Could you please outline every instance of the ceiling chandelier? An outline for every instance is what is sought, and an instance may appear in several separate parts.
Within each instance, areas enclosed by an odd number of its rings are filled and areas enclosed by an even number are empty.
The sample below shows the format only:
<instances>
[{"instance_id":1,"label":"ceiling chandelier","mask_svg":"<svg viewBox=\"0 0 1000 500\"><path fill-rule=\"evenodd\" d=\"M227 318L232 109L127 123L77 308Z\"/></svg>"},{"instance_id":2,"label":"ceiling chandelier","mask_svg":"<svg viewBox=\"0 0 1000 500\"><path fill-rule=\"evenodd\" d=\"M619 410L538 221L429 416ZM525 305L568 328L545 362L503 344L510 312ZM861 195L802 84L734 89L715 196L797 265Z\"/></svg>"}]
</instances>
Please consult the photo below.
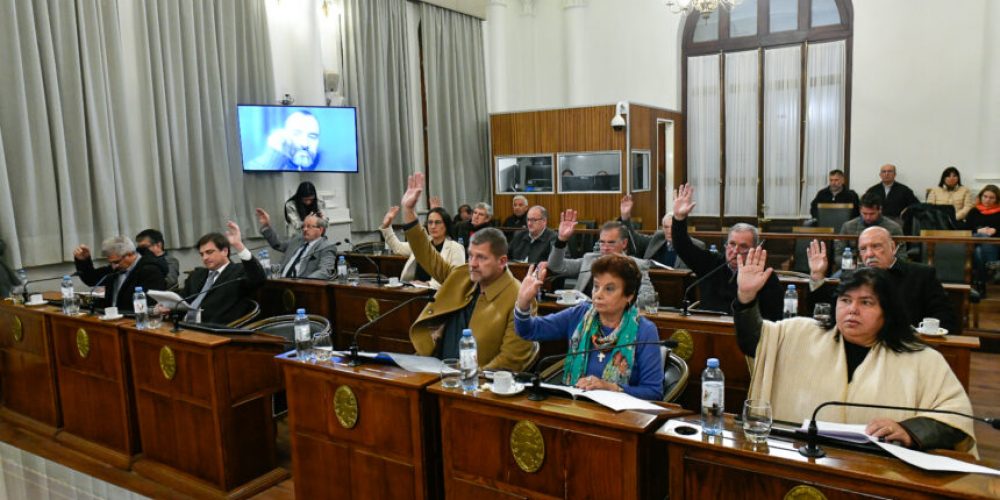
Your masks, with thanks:
<instances>
[{"instance_id":1,"label":"ceiling chandelier","mask_svg":"<svg viewBox=\"0 0 1000 500\"><path fill-rule=\"evenodd\" d=\"M672 12L680 14L680 13L687 14L693 11L699 12L704 19L708 18L712 12L719 8L731 9L740 4L743 0L666 0L666 5L670 8Z\"/></svg>"}]
</instances>

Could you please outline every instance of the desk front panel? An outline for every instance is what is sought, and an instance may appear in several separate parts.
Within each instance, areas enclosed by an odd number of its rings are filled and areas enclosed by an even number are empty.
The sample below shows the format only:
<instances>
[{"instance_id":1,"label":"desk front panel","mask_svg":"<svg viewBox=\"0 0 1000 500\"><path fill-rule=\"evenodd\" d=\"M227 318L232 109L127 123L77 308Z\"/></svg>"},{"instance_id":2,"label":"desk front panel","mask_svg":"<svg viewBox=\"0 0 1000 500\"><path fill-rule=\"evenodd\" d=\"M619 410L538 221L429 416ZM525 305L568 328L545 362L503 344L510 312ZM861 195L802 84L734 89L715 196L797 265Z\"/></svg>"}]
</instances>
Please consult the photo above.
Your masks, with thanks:
<instances>
[{"instance_id":1,"label":"desk front panel","mask_svg":"<svg viewBox=\"0 0 1000 500\"><path fill-rule=\"evenodd\" d=\"M4 303L0 307L0 401L5 412L13 412L14 416L26 418L24 423L30 425L34 423L42 425L36 429L50 434L62 425L61 411L58 396L55 356L52 350L52 341L46 314L36 309Z\"/></svg>"},{"instance_id":2,"label":"desk front panel","mask_svg":"<svg viewBox=\"0 0 1000 500\"><path fill-rule=\"evenodd\" d=\"M305 308L308 314L317 314L329 318L333 311L328 286L329 282L324 280L296 279L269 279L258 291L258 298L261 308L261 318L283 315L294 314L298 308Z\"/></svg>"},{"instance_id":3,"label":"desk front panel","mask_svg":"<svg viewBox=\"0 0 1000 500\"><path fill-rule=\"evenodd\" d=\"M349 346L354 332L373 318L388 311L406 300L423 295L429 295L434 292L425 289L380 287L370 283L363 283L357 286L343 285L332 285L336 307L335 326L337 337L337 345L345 348ZM413 353L414 349L409 338L410 325L417 319L427 302L416 300L359 335L359 344L362 350L392 352Z\"/></svg>"}]
</instances>

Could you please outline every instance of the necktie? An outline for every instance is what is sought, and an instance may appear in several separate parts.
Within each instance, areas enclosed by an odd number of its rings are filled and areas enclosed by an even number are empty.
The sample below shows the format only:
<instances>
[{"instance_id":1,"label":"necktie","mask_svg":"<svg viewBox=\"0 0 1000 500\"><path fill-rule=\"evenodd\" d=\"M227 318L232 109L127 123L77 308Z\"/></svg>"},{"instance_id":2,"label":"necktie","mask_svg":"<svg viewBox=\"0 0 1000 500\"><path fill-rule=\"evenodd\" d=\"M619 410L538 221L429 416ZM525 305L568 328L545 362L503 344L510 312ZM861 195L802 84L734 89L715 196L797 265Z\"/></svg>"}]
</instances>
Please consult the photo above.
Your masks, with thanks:
<instances>
[{"instance_id":1,"label":"necktie","mask_svg":"<svg viewBox=\"0 0 1000 500\"><path fill-rule=\"evenodd\" d=\"M200 305L213 285L217 278L219 273L213 270L214 271L210 271L205 283L200 293L191 304L190 309L185 317L185 321L190 322L196 322L198 318L198 310Z\"/></svg>"},{"instance_id":2,"label":"necktie","mask_svg":"<svg viewBox=\"0 0 1000 500\"><path fill-rule=\"evenodd\" d=\"M298 271L297 267L305 251L308 246L308 244L304 242L302 246L297 250L296 255L288 268L285 273L285 277L293 278L297 276Z\"/></svg>"}]
</instances>

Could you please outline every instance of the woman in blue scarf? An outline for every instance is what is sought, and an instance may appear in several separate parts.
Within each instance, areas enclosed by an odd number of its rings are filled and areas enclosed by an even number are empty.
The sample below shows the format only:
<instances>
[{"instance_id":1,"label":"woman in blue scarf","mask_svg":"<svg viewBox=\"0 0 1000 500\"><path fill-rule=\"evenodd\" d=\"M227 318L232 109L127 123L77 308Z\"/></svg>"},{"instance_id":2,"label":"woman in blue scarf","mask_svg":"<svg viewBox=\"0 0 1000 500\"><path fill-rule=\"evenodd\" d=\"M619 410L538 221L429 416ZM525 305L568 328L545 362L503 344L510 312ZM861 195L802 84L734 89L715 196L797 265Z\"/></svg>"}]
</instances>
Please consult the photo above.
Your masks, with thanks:
<instances>
[{"instance_id":1,"label":"woman in blue scarf","mask_svg":"<svg viewBox=\"0 0 1000 500\"><path fill-rule=\"evenodd\" d=\"M619 255L605 255L594 261L592 267L593 285L592 300L547 316L534 317L530 315L531 302L544 282L546 271L544 262L537 271L532 267L522 283L515 308L515 331L524 339L537 341L554 340L568 340L569 354L565 361L563 383L587 390L607 390L626 393L645 400L658 400L662 398L664 370L659 346L651 343L658 340L657 329L653 323L638 314L635 298L642 279L641 271L631 258ZM597 352L574 354L592 349L601 349ZM651 342L643 345L628 345L636 342Z\"/></svg>"}]
</instances>

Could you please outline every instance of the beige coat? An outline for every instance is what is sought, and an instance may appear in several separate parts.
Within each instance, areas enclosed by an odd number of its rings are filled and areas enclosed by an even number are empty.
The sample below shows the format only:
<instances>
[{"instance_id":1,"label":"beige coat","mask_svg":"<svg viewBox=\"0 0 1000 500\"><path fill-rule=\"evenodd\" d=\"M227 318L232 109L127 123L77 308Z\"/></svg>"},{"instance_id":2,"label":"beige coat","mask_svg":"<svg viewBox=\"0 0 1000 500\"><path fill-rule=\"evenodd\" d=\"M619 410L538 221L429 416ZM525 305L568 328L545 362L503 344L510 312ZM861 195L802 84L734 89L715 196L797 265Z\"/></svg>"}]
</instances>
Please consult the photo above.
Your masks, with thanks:
<instances>
[{"instance_id":1,"label":"beige coat","mask_svg":"<svg viewBox=\"0 0 1000 500\"><path fill-rule=\"evenodd\" d=\"M851 382L847 383L847 361L842 341L833 330L825 331L811 318L796 318L777 322L764 321L756 354L752 361L752 377L748 398L770 400L774 419L798 423L810 418L816 406L826 401L840 401L951 410L967 414L972 414L971 402L957 378L940 353L930 347L917 352L897 353L877 343L855 371ZM944 414L843 407L825 407L816 418L821 421L857 424L867 424L872 418L883 417L899 421L918 416L937 420L962 431L968 436L956 448L976 454L973 423L970 419Z\"/></svg>"},{"instance_id":2,"label":"beige coat","mask_svg":"<svg viewBox=\"0 0 1000 500\"><path fill-rule=\"evenodd\" d=\"M956 220L964 220L969 212L975 205L972 193L966 186L958 186L955 190L950 191L942 187L934 187L930 189L927 198L927 203L939 205L954 205L956 212Z\"/></svg>"},{"instance_id":3,"label":"beige coat","mask_svg":"<svg viewBox=\"0 0 1000 500\"><path fill-rule=\"evenodd\" d=\"M414 256L411 250L409 243L401 242L391 228L379 228L382 234L387 246L395 254L409 257L405 264L400 277L401 281L411 281L415 279L417 264ZM459 244L448 237L445 241L440 254L448 263L454 266L458 266L465 263L465 249ZM432 278L430 283L431 289L440 289L441 283Z\"/></svg>"},{"instance_id":4,"label":"beige coat","mask_svg":"<svg viewBox=\"0 0 1000 500\"><path fill-rule=\"evenodd\" d=\"M469 326L476 340L479 365L484 370L504 369L518 371L526 369L531 356L532 344L518 336L514 330L514 307L521 284L506 270L497 279L483 289L484 293L478 300L472 313ZM428 304L410 330L410 339L419 355L432 356L443 333L444 324L450 314L463 308L470 303L476 290L476 284L471 281L467 264L451 265L434 249L422 227L416 225L405 232L415 259L441 286L435 295L435 302Z\"/></svg>"}]
</instances>

